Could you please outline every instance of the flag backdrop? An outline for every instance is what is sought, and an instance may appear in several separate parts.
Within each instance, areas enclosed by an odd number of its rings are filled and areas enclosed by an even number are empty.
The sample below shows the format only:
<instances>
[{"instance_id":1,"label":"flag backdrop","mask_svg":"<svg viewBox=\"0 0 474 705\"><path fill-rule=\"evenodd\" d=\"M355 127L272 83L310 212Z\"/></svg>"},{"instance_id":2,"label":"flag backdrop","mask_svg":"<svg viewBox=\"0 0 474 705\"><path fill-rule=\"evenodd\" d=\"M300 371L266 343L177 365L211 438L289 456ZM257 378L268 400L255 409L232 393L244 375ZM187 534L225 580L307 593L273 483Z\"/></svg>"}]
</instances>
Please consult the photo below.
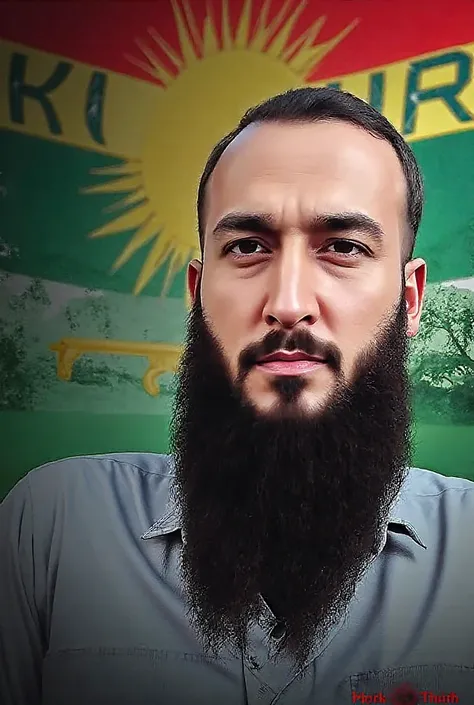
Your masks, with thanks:
<instances>
[{"instance_id":1,"label":"flag backdrop","mask_svg":"<svg viewBox=\"0 0 474 705\"><path fill-rule=\"evenodd\" d=\"M474 288L474 3L470 0L446 2L399 0L287 0L152 0L148 2L7 2L0 5L0 418L1 448L0 495L33 466L65 455L124 450L167 451L173 379L189 303L185 293L185 265L197 252L195 197L197 181L211 146L233 126L246 108L272 94L300 85L332 85L355 92L385 114L412 145L424 171L427 193L426 211L415 254L428 259L429 283L421 333L412 343L410 362L416 418L416 463L440 472L474 478L474 348L473 344Z\"/></svg>"}]
</instances>

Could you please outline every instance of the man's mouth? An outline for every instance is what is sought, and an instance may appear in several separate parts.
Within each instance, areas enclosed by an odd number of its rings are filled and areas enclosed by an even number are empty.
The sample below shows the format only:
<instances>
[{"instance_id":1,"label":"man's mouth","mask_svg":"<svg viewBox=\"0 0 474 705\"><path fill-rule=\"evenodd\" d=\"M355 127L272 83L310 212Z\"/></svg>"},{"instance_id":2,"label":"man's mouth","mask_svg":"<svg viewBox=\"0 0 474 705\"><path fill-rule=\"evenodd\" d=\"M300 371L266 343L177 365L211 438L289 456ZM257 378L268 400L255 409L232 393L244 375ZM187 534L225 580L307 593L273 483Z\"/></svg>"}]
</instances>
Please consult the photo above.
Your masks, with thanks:
<instances>
[{"instance_id":1,"label":"man's mouth","mask_svg":"<svg viewBox=\"0 0 474 705\"><path fill-rule=\"evenodd\" d=\"M326 363L325 359L319 356L313 356L301 351L278 351L268 355L264 356L257 361L257 367L263 371L274 374L283 375L296 375L313 371L321 367Z\"/></svg>"}]
</instances>

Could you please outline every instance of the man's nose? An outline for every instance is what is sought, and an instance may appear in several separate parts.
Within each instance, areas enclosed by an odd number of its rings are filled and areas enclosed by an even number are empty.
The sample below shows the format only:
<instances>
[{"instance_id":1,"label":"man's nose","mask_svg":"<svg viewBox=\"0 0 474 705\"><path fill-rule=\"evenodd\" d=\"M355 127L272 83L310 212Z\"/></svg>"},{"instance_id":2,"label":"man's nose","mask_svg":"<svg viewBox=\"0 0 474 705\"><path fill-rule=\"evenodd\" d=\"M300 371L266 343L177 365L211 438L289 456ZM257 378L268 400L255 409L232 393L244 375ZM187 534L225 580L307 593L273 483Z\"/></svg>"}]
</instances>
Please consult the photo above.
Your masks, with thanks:
<instances>
[{"instance_id":1,"label":"man's nose","mask_svg":"<svg viewBox=\"0 0 474 705\"><path fill-rule=\"evenodd\" d=\"M280 250L279 254L272 263L268 284L267 300L264 308L263 315L267 325L274 326L277 322L284 328L292 328L298 324L303 322L309 325L314 324L320 317L319 305L314 285L314 277L315 273L314 260L309 253L305 237L295 238Z\"/></svg>"}]
</instances>

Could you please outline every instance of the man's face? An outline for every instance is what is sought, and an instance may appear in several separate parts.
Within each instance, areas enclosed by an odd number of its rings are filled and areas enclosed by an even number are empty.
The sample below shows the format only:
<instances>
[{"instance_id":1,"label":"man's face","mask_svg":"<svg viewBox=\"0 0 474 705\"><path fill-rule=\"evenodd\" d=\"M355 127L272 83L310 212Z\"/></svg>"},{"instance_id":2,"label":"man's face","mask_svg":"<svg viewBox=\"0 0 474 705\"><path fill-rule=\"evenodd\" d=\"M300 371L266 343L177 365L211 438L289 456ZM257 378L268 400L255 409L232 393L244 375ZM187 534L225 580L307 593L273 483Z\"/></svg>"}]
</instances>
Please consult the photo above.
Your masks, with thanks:
<instances>
[{"instance_id":1,"label":"man's face","mask_svg":"<svg viewBox=\"0 0 474 705\"><path fill-rule=\"evenodd\" d=\"M337 123L295 125L264 125L246 129L220 159L207 189L204 264L191 262L188 282L194 299L179 373L171 431L177 489L186 542L183 552L183 574L196 625L206 645L243 642L248 625L260 615L262 595L285 627L285 636L278 646L298 664L304 664L315 638L323 638L348 603L378 544L388 508L403 482L410 459L409 386L406 373L407 333L417 332L426 271L423 260L414 260L403 269L401 256L406 219L404 177L390 146L349 125Z\"/></svg>"},{"instance_id":2,"label":"man's face","mask_svg":"<svg viewBox=\"0 0 474 705\"><path fill-rule=\"evenodd\" d=\"M295 414L323 410L340 383L351 384L359 361L402 294L402 257L406 234L406 187L402 169L391 145L350 124L336 121L298 124L265 124L247 127L223 154L207 186L205 221L205 244L200 286L202 306L207 323L220 342L232 378L239 382L245 399L261 414ZM410 323L414 333L419 321L420 278L412 277ZM287 335L302 335L298 350L291 356L284 349ZM199 270L190 265L190 287L195 294ZM269 342L262 347L261 342L272 331ZM265 353L274 353L272 360L264 361Z\"/></svg>"}]
</instances>

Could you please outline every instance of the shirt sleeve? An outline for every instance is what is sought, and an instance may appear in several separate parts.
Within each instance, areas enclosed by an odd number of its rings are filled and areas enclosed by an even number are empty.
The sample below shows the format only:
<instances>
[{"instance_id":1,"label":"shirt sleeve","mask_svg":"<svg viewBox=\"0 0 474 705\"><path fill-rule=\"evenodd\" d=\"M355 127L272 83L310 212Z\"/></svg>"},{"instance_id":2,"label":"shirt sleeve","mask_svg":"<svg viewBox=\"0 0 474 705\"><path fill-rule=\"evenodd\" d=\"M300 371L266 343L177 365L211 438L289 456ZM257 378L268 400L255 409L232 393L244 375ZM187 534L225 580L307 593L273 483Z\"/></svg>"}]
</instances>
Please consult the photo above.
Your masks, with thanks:
<instances>
[{"instance_id":1,"label":"shirt sleeve","mask_svg":"<svg viewBox=\"0 0 474 705\"><path fill-rule=\"evenodd\" d=\"M0 704L5 705L39 705L41 701L41 677L43 656L45 651L39 611L37 607L38 595L34 593L38 582L44 584L44 581L37 581L35 561L35 543L38 539L35 535L34 514L28 476L24 476L14 487L0 505Z\"/></svg>"}]
</instances>

